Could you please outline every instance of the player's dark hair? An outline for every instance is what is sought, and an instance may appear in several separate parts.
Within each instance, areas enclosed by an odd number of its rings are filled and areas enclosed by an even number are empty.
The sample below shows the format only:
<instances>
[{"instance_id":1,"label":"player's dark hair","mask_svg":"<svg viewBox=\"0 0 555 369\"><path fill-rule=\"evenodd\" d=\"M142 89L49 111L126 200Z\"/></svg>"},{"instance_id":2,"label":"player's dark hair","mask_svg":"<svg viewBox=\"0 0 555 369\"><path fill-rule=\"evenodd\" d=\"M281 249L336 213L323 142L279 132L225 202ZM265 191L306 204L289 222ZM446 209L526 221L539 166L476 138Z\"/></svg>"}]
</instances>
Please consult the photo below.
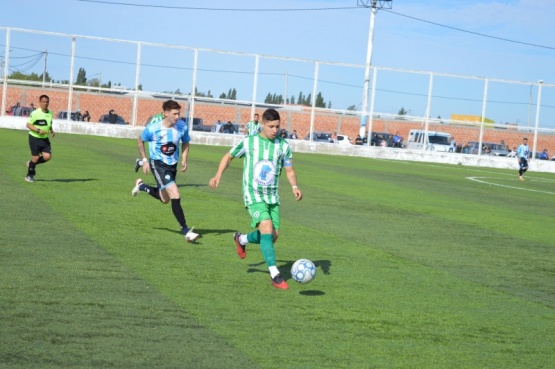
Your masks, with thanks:
<instances>
[{"instance_id":1,"label":"player's dark hair","mask_svg":"<svg viewBox=\"0 0 555 369\"><path fill-rule=\"evenodd\" d=\"M280 120L280 116L278 112L274 109L273 108L269 108L264 112L262 116L262 120L265 122L269 121L273 121Z\"/></svg>"},{"instance_id":2,"label":"player's dark hair","mask_svg":"<svg viewBox=\"0 0 555 369\"><path fill-rule=\"evenodd\" d=\"M181 108L180 104L173 100L169 100L164 102L162 107L163 109L163 111L169 111L173 109L176 109L181 110Z\"/></svg>"},{"instance_id":3,"label":"player's dark hair","mask_svg":"<svg viewBox=\"0 0 555 369\"><path fill-rule=\"evenodd\" d=\"M39 98L39 101L43 99L44 98L48 98L46 99L50 100L48 95L43 94L43 96L42 94Z\"/></svg>"}]
</instances>

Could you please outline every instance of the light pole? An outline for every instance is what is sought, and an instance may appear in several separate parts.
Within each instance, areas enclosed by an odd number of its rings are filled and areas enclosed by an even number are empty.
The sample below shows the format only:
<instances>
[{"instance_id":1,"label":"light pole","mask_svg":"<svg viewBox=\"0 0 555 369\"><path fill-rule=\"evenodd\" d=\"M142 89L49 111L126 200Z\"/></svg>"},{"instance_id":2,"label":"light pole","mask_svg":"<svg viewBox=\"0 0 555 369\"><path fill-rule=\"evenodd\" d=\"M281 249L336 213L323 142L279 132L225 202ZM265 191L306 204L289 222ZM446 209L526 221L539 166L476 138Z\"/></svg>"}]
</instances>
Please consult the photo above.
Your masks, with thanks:
<instances>
[{"instance_id":1,"label":"light pole","mask_svg":"<svg viewBox=\"0 0 555 369\"><path fill-rule=\"evenodd\" d=\"M392 0L357 0L357 6L369 7L371 8L368 40L366 61L365 66L365 72L363 92L362 109L361 123L359 132L361 137L366 137L366 130L368 114L368 96L369 92L370 70L372 57L373 39L375 21L375 17L377 10L385 7L391 9Z\"/></svg>"},{"instance_id":2,"label":"light pole","mask_svg":"<svg viewBox=\"0 0 555 369\"><path fill-rule=\"evenodd\" d=\"M536 111L535 124L534 137L533 146L532 157L534 161L536 156L537 146L538 130L539 124L540 110L541 100L542 90L543 80L539 80L538 82L537 80L538 89L538 93Z\"/></svg>"}]
</instances>

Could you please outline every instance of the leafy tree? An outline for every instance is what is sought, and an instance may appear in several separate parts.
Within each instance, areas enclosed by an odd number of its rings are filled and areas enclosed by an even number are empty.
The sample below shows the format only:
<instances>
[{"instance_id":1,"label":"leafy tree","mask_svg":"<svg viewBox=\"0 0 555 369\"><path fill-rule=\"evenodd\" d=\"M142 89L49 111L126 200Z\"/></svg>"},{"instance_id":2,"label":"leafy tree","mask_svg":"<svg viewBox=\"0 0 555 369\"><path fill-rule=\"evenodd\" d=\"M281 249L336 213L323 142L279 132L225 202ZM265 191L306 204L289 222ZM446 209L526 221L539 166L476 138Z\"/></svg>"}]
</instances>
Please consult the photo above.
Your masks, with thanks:
<instances>
[{"instance_id":1,"label":"leafy tree","mask_svg":"<svg viewBox=\"0 0 555 369\"><path fill-rule=\"evenodd\" d=\"M87 83L86 72L84 68L79 68L78 75L77 73L77 78L75 84L78 85L83 85L83 86L87 85Z\"/></svg>"},{"instance_id":2,"label":"leafy tree","mask_svg":"<svg viewBox=\"0 0 555 369\"><path fill-rule=\"evenodd\" d=\"M399 111L398 110L398 115L401 116L403 116L407 114L408 112L403 108L405 107L401 107Z\"/></svg>"},{"instance_id":3,"label":"leafy tree","mask_svg":"<svg viewBox=\"0 0 555 369\"><path fill-rule=\"evenodd\" d=\"M356 110L356 105L352 105L348 107L347 106L347 110L354 111Z\"/></svg>"},{"instance_id":4,"label":"leafy tree","mask_svg":"<svg viewBox=\"0 0 555 369\"><path fill-rule=\"evenodd\" d=\"M290 104L294 105L295 103L295 98L293 94L290 99Z\"/></svg>"}]
</instances>

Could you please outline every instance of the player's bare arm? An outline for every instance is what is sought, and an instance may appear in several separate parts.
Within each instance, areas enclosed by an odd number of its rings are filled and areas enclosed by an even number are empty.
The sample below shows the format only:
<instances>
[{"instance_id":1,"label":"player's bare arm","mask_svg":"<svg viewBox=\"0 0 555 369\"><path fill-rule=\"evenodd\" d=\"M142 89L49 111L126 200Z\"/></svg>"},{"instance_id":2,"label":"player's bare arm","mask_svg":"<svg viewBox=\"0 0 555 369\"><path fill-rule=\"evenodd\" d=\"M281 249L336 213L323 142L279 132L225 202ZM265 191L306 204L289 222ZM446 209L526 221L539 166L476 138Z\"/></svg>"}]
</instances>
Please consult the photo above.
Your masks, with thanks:
<instances>
[{"instance_id":1,"label":"player's bare arm","mask_svg":"<svg viewBox=\"0 0 555 369\"><path fill-rule=\"evenodd\" d=\"M143 165L142 164L143 173L146 174L149 172L150 168L149 162L146 159L145 147L144 142L141 137L140 135L137 139L137 144L139 153L142 159Z\"/></svg>"},{"instance_id":2,"label":"player's bare arm","mask_svg":"<svg viewBox=\"0 0 555 369\"><path fill-rule=\"evenodd\" d=\"M292 190L295 197L298 202L302 199L302 193L298 186L296 174L293 168L293 166L287 166L289 167L285 167L285 170L288 181L292 187Z\"/></svg>"},{"instance_id":3,"label":"player's bare arm","mask_svg":"<svg viewBox=\"0 0 555 369\"><path fill-rule=\"evenodd\" d=\"M219 185L220 179L224 172L230 164L233 159L233 158L229 152L222 157L216 175L212 178L210 179L209 184L212 189L216 189Z\"/></svg>"},{"instance_id":4,"label":"player's bare arm","mask_svg":"<svg viewBox=\"0 0 555 369\"><path fill-rule=\"evenodd\" d=\"M186 143L182 143L182 157L181 166L182 164L181 172L185 172L187 169L187 162L189 151L189 144L188 142Z\"/></svg>"}]
</instances>

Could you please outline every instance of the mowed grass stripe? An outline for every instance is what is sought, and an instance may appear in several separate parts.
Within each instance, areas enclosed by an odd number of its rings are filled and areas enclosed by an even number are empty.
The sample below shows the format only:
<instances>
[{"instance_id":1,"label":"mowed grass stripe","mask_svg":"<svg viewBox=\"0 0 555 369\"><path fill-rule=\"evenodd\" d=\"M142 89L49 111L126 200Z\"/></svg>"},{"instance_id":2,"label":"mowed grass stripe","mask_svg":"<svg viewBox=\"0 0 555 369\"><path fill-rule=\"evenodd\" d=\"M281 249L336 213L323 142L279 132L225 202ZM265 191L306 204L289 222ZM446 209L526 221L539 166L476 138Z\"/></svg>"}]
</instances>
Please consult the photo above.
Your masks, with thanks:
<instances>
[{"instance_id":1,"label":"mowed grass stripe","mask_svg":"<svg viewBox=\"0 0 555 369\"><path fill-rule=\"evenodd\" d=\"M6 169L17 185L41 194L52 209L201 322L244 352L260 367L427 367L463 368L486 367L545 367L552 362L555 324L552 302L553 243L544 234L530 235L524 230L515 231L503 214L492 234L492 226L469 220L471 207L458 213L445 206L449 187L456 208L478 196L493 209L502 210L510 206L515 214L531 205L540 207L534 196L508 204L493 191L489 200L484 189L464 182L465 172L455 173L448 167L421 172L417 165L405 169L407 163L311 155L295 154L295 164L306 199L295 204L284 180L282 234L277 246L278 266L285 272L298 257L308 257L318 264L317 280L306 286L291 284L290 292L272 290L259 250L250 245L246 261L236 257L231 235L236 230L248 231L248 220L240 195L240 160L233 163L216 193L206 186L226 148L193 145L189 171L179 175L186 213L204 236L197 246L186 245L178 233L168 206L161 206L144 194L132 199L129 193L135 175L131 170L136 151L134 141L60 135L64 143L57 147L57 162L43 169L34 188L19 182L21 167ZM86 165L78 166L83 145L106 146L85 159ZM545 261L545 271L534 269L533 259ZM520 281L531 280L539 294ZM523 229L532 225L532 220L524 219ZM527 256L520 261L519 246ZM440 202L433 203L439 191Z\"/></svg>"},{"instance_id":2,"label":"mowed grass stripe","mask_svg":"<svg viewBox=\"0 0 555 369\"><path fill-rule=\"evenodd\" d=\"M29 186L37 185L11 179L4 170L0 170L0 201L3 213L0 229L0 368L79 367L127 368L140 367L173 368L189 367L200 368L230 367L243 368L257 366L208 328L204 327L181 307L160 294L156 287L146 282L93 240L51 209L40 197L32 193Z\"/></svg>"}]
</instances>

